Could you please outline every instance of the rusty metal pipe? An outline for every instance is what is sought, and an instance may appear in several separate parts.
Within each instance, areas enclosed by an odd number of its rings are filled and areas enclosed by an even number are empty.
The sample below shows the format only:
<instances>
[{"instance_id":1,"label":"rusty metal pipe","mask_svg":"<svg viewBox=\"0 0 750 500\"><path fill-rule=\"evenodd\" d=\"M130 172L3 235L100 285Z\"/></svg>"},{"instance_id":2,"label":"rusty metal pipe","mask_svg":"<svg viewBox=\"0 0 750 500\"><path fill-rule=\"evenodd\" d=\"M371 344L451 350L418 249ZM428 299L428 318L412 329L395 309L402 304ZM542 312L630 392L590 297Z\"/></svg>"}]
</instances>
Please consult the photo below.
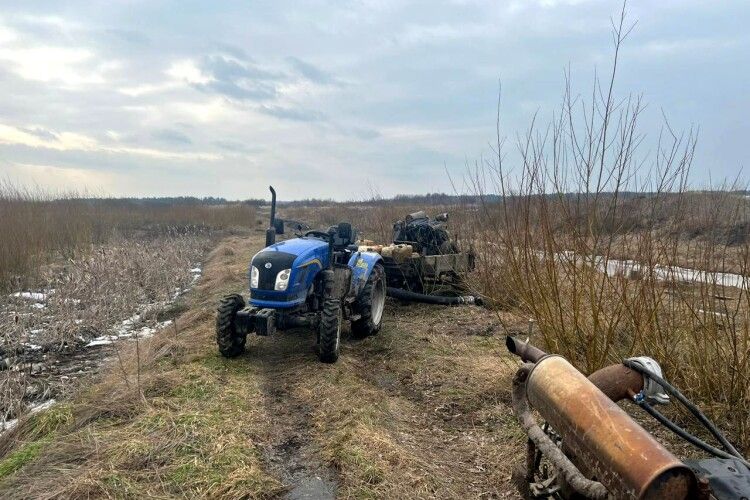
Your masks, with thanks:
<instances>
[{"instance_id":1,"label":"rusty metal pipe","mask_svg":"<svg viewBox=\"0 0 750 500\"><path fill-rule=\"evenodd\" d=\"M537 424L529 408L526 396L528 375L532 372L534 365L524 364L517 372L513 380L512 403L515 414L530 439L534 444L552 463L564 481L579 493L591 499L597 500L607 498L608 494L607 488L599 482L587 479L576 467L564 453ZM527 475L531 472L533 465L533 454L531 459L527 458Z\"/></svg>"},{"instance_id":2,"label":"rusty metal pipe","mask_svg":"<svg viewBox=\"0 0 750 500\"><path fill-rule=\"evenodd\" d=\"M506 346L509 351L510 352L520 357L523 361L535 363L548 354L538 348L509 335L506 338Z\"/></svg>"},{"instance_id":3,"label":"rusty metal pipe","mask_svg":"<svg viewBox=\"0 0 750 500\"><path fill-rule=\"evenodd\" d=\"M643 389L644 383L643 376L638 372L627 367L622 364L618 364L605 367L591 374L588 378L593 384L613 401L616 402L626 399L630 399L630 393L638 393Z\"/></svg>"},{"instance_id":4,"label":"rusty metal pipe","mask_svg":"<svg viewBox=\"0 0 750 500\"><path fill-rule=\"evenodd\" d=\"M587 464L593 475L617 498L650 499L654 498L677 499L688 498L694 491L696 481L693 473L610 399L610 395L618 398L620 387L607 395L562 357L553 355L544 357L533 367L526 383L526 394L528 401L562 437L567 449L575 452L572 462ZM615 374L614 369L604 373L606 380Z\"/></svg>"}]
</instances>

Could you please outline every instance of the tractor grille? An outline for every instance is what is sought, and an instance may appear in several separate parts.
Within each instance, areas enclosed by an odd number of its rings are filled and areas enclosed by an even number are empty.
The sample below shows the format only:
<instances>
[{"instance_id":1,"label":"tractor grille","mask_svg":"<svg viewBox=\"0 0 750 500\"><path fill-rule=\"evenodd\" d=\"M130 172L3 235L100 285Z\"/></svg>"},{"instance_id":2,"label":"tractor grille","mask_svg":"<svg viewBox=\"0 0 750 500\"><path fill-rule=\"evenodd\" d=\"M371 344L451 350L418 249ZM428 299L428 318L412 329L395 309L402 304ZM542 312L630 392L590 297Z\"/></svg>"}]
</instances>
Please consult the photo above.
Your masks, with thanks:
<instances>
[{"instance_id":1,"label":"tractor grille","mask_svg":"<svg viewBox=\"0 0 750 500\"><path fill-rule=\"evenodd\" d=\"M274 290L276 277L279 272L285 269L290 269L297 256L289 253L276 251L265 251L256 255L251 263L259 270L259 283L258 289L263 290ZM270 264L269 268L266 267Z\"/></svg>"}]
</instances>

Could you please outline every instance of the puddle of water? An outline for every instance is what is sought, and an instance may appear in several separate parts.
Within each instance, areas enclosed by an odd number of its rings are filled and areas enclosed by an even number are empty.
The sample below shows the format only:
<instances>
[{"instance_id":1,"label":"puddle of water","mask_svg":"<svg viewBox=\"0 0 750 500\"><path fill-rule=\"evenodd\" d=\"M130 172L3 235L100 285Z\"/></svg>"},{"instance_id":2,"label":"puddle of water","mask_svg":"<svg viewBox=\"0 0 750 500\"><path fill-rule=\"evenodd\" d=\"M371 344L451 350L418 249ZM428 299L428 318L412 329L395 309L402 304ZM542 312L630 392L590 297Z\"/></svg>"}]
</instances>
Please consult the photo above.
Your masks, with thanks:
<instances>
[{"instance_id":1,"label":"puddle of water","mask_svg":"<svg viewBox=\"0 0 750 500\"><path fill-rule=\"evenodd\" d=\"M271 446L268 452L268 457L273 468L279 472L284 483L290 486L283 498L287 500L331 500L336 498L337 485L333 474L329 470L309 460L303 451L304 446L299 436L292 436L282 443Z\"/></svg>"},{"instance_id":2,"label":"puddle of water","mask_svg":"<svg viewBox=\"0 0 750 500\"><path fill-rule=\"evenodd\" d=\"M288 500L325 500L334 499L336 493L335 484L318 476L309 476L303 478L293 485L289 492L284 496Z\"/></svg>"}]
</instances>

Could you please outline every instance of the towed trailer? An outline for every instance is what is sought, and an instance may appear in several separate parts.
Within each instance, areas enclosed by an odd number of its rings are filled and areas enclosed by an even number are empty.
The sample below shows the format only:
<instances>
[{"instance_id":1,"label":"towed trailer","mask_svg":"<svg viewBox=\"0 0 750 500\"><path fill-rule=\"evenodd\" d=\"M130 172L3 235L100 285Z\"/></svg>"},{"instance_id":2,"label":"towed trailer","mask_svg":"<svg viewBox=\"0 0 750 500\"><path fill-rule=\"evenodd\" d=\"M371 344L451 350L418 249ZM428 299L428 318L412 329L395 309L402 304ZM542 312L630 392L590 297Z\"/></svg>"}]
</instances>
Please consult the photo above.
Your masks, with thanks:
<instances>
[{"instance_id":1,"label":"towed trailer","mask_svg":"<svg viewBox=\"0 0 750 500\"><path fill-rule=\"evenodd\" d=\"M382 262L385 272L389 296L405 301L450 305L465 304L481 304L481 298L467 294L466 277L474 269L475 257L473 250L461 251L457 242L451 238L447 230L448 213L431 218L422 211L407 215L402 221L396 222L393 227L393 244L381 249Z\"/></svg>"}]
</instances>

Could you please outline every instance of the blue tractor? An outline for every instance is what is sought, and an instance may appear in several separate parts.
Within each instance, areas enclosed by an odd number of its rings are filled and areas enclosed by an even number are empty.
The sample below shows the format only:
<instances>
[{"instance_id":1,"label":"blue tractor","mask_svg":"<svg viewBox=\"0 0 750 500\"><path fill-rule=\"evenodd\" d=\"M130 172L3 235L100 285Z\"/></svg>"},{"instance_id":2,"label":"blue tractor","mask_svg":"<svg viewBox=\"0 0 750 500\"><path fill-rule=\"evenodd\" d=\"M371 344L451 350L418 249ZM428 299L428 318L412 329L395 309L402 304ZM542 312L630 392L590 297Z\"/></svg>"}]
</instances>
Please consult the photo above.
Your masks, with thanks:
<instances>
[{"instance_id":1,"label":"blue tractor","mask_svg":"<svg viewBox=\"0 0 750 500\"><path fill-rule=\"evenodd\" d=\"M223 297L218 308L216 322L217 345L222 356L235 357L244 352L248 333L269 337L278 330L306 327L316 332L319 360L328 363L336 362L339 355L342 321L350 320L353 337L365 337L377 333L381 325L386 295L386 279L381 255L374 252L359 251L351 224L343 222L324 231L312 230L298 233L296 238L275 242L276 234L283 234L284 221L276 218L276 192L270 187L272 197L271 208L271 225L266 232L266 247L252 258L249 271L250 283L250 297L247 305L242 295L234 294Z\"/></svg>"}]
</instances>

